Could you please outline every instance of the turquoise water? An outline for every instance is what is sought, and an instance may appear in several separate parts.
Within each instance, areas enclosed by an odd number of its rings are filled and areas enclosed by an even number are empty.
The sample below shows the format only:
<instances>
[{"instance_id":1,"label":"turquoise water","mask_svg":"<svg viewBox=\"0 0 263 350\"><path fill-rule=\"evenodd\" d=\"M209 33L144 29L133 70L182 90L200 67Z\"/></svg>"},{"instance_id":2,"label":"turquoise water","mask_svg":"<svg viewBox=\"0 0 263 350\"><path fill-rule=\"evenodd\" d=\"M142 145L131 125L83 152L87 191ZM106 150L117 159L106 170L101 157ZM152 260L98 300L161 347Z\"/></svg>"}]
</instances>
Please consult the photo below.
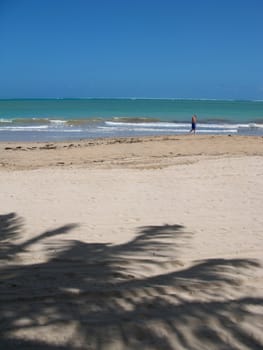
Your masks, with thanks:
<instances>
[{"instance_id":1,"label":"turquoise water","mask_svg":"<svg viewBox=\"0 0 263 350\"><path fill-rule=\"evenodd\" d=\"M14 100L0 100L0 140L40 140L54 140L102 137L151 135L166 134L182 134L188 132L192 114L198 115L197 133L210 134L222 134L226 133L233 134L263 135L263 101L230 101L208 100L156 99L16 99Z\"/></svg>"},{"instance_id":2,"label":"turquoise water","mask_svg":"<svg viewBox=\"0 0 263 350\"><path fill-rule=\"evenodd\" d=\"M163 121L185 121L189 119L193 113L197 114L201 120L223 120L231 122L248 122L261 121L263 124L263 101L223 101L203 100L139 99L39 99L35 99L31 100L0 100L0 118L4 119L17 118L61 118L66 119L73 118L85 118L98 117L102 118L125 117L140 117L157 118Z\"/></svg>"}]
</instances>

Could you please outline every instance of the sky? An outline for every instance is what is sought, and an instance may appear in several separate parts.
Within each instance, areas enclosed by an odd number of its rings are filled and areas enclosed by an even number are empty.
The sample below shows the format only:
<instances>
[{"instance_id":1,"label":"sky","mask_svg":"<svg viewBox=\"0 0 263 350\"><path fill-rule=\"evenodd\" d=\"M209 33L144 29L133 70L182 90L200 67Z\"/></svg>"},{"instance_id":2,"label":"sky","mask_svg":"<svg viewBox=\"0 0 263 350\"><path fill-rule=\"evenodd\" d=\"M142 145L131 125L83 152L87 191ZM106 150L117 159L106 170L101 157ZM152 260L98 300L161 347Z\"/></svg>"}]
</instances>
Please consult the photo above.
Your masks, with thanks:
<instances>
[{"instance_id":1,"label":"sky","mask_svg":"<svg viewBox=\"0 0 263 350\"><path fill-rule=\"evenodd\" d=\"M263 0L0 0L0 98L77 98L94 97L183 98L234 99L263 99Z\"/></svg>"}]
</instances>

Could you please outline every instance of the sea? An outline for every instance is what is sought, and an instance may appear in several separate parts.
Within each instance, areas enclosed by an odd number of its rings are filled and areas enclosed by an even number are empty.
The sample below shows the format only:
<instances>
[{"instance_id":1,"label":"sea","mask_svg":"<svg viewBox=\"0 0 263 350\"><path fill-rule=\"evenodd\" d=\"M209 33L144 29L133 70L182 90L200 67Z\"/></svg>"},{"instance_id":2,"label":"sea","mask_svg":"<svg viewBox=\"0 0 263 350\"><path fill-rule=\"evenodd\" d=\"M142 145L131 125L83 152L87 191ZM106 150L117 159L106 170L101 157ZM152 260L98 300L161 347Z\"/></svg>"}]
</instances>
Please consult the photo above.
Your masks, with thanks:
<instances>
[{"instance_id":1,"label":"sea","mask_svg":"<svg viewBox=\"0 0 263 350\"><path fill-rule=\"evenodd\" d=\"M216 135L254 135L263 136L263 101L235 100L162 99L123 98L84 98L80 99L0 99L0 141L45 141L43 142L102 138L165 135L181 135L189 133L191 126L191 118L193 114L197 114L197 134Z\"/></svg>"}]
</instances>

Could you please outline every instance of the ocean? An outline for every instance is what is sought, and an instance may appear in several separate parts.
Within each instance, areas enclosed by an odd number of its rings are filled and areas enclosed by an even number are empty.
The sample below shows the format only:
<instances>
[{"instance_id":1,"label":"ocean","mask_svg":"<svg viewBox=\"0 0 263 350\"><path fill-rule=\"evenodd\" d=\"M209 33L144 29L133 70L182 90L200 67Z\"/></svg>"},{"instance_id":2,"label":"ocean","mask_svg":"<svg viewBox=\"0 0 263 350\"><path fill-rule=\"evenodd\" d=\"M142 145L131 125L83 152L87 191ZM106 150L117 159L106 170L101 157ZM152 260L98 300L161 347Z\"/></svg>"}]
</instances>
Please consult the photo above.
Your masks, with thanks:
<instances>
[{"instance_id":1,"label":"ocean","mask_svg":"<svg viewBox=\"0 0 263 350\"><path fill-rule=\"evenodd\" d=\"M227 100L156 99L117 98L113 99L101 98L91 98L87 99L12 99L0 100L0 141L53 141L74 140L107 137L115 137L187 134L191 126L191 118L193 114L197 114L197 134L263 135L263 101Z\"/></svg>"}]
</instances>

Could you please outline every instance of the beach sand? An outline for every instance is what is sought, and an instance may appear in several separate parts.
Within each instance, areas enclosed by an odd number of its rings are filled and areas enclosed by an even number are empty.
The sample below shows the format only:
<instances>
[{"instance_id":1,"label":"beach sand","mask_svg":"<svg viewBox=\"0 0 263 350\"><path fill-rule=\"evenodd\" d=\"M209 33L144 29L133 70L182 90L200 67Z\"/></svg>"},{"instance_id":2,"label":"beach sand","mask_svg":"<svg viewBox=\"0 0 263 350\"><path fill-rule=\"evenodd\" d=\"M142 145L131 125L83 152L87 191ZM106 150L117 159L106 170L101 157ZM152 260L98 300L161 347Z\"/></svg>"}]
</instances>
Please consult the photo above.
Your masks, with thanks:
<instances>
[{"instance_id":1,"label":"beach sand","mask_svg":"<svg viewBox=\"0 0 263 350\"><path fill-rule=\"evenodd\" d=\"M0 143L0 284L0 344L2 349L168 349L263 349L263 199L263 137L185 135L135 138L87 140L55 143Z\"/></svg>"}]
</instances>

